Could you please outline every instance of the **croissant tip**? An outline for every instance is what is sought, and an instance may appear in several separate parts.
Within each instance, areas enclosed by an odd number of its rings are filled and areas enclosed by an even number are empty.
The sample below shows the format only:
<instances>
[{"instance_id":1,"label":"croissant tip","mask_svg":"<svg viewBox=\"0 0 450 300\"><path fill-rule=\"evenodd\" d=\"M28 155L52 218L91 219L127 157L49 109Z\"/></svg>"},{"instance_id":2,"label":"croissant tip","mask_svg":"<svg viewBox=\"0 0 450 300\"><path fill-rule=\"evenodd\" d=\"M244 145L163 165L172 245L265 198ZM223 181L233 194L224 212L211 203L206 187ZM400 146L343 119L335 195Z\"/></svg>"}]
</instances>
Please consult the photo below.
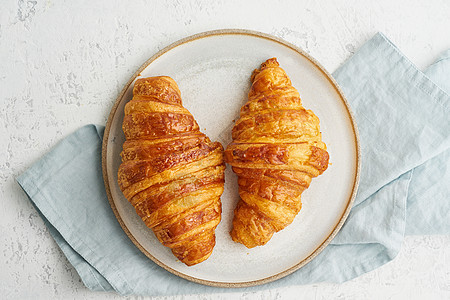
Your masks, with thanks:
<instances>
[{"instance_id":1,"label":"croissant tip","mask_svg":"<svg viewBox=\"0 0 450 300\"><path fill-rule=\"evenodd\" d=\"M262 70L266 68L273 67L279 67L279 64L276 58L274 57L269 59L268 59L263 63L261 65L260 70Z\"/></svg>"},{"instance_id":2,"label":"croissant tip","mask_svg":"<svg viewBox=\"0 0 450 300\"><path fill-rule=\"evenodd\" d=\"M250 80L251 78L251 82L253 82L256 76L263 70L267 68L278 67L279 67L279 64L275 56L274 58L267 59L265 62L261 64L259 69L255 69L252 74Z\"/></svg>"},{"instance_id":3,"label":"croissant tip","mask_svg":"<svg viewBox=\"0 0 450 300\"><path fill-rule=\"evenodd\" d=\"M140 85L153 85L172 86L180 95L180 92L177 84L175 80L169 76L152 76L154 77L149 77L141 78L137 79L134 85L134 88L135 88Z\"/></svg>"},{"instance_id":4,"label":"croissant tip","mask_svg":"<svg viewBox=\"0 0 450 300\"><path fill-rule=\"evenodd\" d=\"M148 77L140 78L136 80L135 84L138 83L146 82L150 83L154 81L159 80L172 81L176 83L170 76L151 76L153 77Z\"/></svg>"}]
</instances>

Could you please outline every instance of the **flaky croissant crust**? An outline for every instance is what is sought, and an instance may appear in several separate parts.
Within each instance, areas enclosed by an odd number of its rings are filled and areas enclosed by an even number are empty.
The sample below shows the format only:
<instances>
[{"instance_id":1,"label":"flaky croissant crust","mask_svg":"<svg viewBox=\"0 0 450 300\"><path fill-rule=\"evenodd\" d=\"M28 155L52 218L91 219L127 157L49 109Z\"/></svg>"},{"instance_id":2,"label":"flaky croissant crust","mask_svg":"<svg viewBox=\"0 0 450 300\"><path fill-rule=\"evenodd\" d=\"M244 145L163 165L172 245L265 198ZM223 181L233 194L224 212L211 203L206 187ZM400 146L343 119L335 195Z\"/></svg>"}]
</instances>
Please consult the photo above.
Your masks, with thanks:
<instances>
[{"instance_id":1,"label":"flaky croissant crust","mask_svg":"<svg viewBox=\"0 0 450 300\"><path fill-rule=\"evenodd\" d=\"M218 142L212 143L208 137L199 131L199 127L190 112L182 106L180 91L174 80L169 77L162 76L139 79L135 82L132 100L126 104L123 130L126 138L121 155L122 161L118 173L119 186L125 196L148 227L152 229L156 236L163 245L171 248L174 255L188 266L202 262L211 255L215 242L215 230L221 218L221 206L220 197L223 191L224 177L223 146Z\"/></svg>"},{"instance_id":2,"label":"flaky croissant crust","mask_svg":"<svg viewBox=\"0 0 450 300\"><path fill-rule=\"evenodd\" d=\"M241 108L240 117L232 130L232 141L225 151L225 161L231 165L238 178L240 199L234 212L233 227L231 234L232 239L250 248L266 244L274 234L290 224L301 209L301 193L308 188L312 178L321 174L327 169L329 157L326 146L322 141L318 117L310 110L306 110L302 105L299 93L292 85L290 80L275 58L272 58L263 63L260 68L254 71L251 77L252 85L248 95L248 102Z\"/></svg>"}]
</instances>

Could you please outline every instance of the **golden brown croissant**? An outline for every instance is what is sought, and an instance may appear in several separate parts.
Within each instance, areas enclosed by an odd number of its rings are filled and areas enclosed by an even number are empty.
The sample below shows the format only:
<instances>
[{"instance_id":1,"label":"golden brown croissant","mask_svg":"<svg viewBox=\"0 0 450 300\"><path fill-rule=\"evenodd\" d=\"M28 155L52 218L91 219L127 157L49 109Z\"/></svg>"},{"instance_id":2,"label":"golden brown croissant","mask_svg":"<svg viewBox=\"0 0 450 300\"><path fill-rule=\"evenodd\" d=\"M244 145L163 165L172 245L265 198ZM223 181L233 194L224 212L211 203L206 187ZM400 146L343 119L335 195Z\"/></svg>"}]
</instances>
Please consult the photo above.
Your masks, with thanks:
<instances>
[{"instance_id":1,"label":"golden brown croissant","mask_svg":"<svg viewBox=\"0 0 450 300\"><path fill-rule=\"evenodd\" d=\"M182 106L180 92L176 83L171 77L160 76L140 79L135 82L132 99L125 107L125 115L122 126L126 138L121 155L122 161L118 173L118 183L124 195L135 208L137 213L156 236L162 244L172 249L173 254L181 261L189 266L202 262L211 255L215 242L215 229L221 220L221 206L220 197L223 192L224 174L223 147L219 142L212 143L208 137L199 131L199 127L190 112Z\"/></svg>"},{"instance_id":2,"label":"golden brown croissant","mask_svg":"<svg viewBox=\"0 0 450 300\"><path fill-rule=\"evenodd\" d=\"M290 80L275 58L263 62L260 69L253 72L251 79L252 83L247 102L241 109L240 118L236 123L232 131L233 142L229 144L225 152L225 161L231 165L238 178L240 199L234 212L233 227L231 234L232 239L250 248L266 244L274 234L290 224L301 209L301 193L308 188L312 178L322 173L327 169L329 156L326 150L326 145L322 142L318 117L311 111L303 108L299 93L291 84Z\"/></svg>"}]
</instances>

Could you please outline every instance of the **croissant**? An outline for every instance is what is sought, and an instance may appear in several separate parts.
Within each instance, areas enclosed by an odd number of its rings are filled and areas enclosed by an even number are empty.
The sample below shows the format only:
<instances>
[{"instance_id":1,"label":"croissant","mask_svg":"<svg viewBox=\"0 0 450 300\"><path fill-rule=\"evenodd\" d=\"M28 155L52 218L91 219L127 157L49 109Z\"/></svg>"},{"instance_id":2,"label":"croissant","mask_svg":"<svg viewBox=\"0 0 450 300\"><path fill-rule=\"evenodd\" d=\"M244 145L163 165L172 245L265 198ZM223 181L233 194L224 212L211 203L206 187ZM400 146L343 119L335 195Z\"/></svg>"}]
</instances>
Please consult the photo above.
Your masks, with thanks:
<instances>
[{"instance_id":1,"label":"croissant","mask_svg":"<svg viewBox=\"0 0 450 300\"><path fill-rule=\"evenodd\" d=\"M221 203L220 198L224 188L224 174L223 147L219 142L211 142L207 136L199 131L199 126L189 111L182 106L180 91L175 81L171 77L161 76L140 79L135 82L132 100L126 104L122 129L126 137L121 154L122 162L118 171L118 184L124 195L133 206L138 214L163 245L169 247L179 260L189 266L202 262L210 256L215 245L215 230L221 219Z\"/></svg>"},{"instance_id":2,"label":"croissant","mask_svg":"<svg viewBox=\"0 0 450 300\"><path fill-rule=\"evenodd\" d=\"M254 71L251 77L252 84L246 104L241 108L240 117L232 129L232 141L225 150L225 161L232 166L233 171L237 174L240 199L234 211L231 234L232 239L250 248L266 244L274 234L290 224L301 209L301 193L308 188L312 178L321 174L327 169L329 157L326 146L322 141L318 117L310 110L303 108L299 93L291 84L290 80L275 58L271 58L264 62L259 69Z\"/></svg>"}]
</instances>

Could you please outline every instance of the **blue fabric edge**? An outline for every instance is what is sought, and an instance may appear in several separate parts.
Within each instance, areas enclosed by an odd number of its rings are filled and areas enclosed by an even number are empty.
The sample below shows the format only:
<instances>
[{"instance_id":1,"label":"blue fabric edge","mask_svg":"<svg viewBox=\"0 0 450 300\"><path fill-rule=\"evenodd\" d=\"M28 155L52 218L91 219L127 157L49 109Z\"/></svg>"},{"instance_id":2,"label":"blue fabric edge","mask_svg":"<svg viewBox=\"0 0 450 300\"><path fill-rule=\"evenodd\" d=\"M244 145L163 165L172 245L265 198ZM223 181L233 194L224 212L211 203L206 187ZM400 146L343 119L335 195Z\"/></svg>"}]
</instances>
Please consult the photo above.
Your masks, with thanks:
<instances>
[{"instance_id":1,"label":"blue fabric edge","mask_svg":"<svg viewBox=\"0 0 450 300\"><path fill-rule=\"evenodd\" d=\"M76 234L71 234L70 238L64 235L71 232L68 225L65 222L47 199L39 192L39 188L31 181L26 179L28 172L33 171L34 163L30 168L16 178L16 180L29 199L34 199L32 202L34 206L38 208L39 213L44 216L54 216L54 219L50 220L45 217L45 220L51 224L68 244L73 249L91 266L97 265L93 262L103 260L91 250L89 246L84 243ZM103 272L97 267L93 267L105 278L115 291L123 295L132 294L133 290L125 279L122 273L114 267L112 272ZM89 128L95 129L101 144L102 142L102 133L103 127L91 124L81 127L71 134L71 135ZM52 147L41 159L50 154L62 141ZM75 249L79 249L82 245L88 250L84 251L83 255ZM44 203L50 204L46 207L39 204ZM106 263L111 266L115 265L110 262ZM113 278L118 276L120 279L119 281ZM123 283L117 286L117 282L121 282ZM79 270L76 271L80 274Z\"/></svg>"},{"instance_id":2,"label":"blue fabric edge","mask_svg":"<svg viewBox=\"0 0 450 300\"><path fill-rule=\"evenodd\" d=\"M405 55L404 55L394 43L382 33L378 32L374 38L380 38L387 42L392 49L394 49L397 54L402 57L403 61L407 63L416 73L414 78L412 78L414 85L428 95L436 100L438 104L442 106L448 112L450 105L450 95L438 85L421 70ZM383 47L387 50L387 45ZM436 61L432 64L437 63Z\"/></svg>"}]
</instances>

